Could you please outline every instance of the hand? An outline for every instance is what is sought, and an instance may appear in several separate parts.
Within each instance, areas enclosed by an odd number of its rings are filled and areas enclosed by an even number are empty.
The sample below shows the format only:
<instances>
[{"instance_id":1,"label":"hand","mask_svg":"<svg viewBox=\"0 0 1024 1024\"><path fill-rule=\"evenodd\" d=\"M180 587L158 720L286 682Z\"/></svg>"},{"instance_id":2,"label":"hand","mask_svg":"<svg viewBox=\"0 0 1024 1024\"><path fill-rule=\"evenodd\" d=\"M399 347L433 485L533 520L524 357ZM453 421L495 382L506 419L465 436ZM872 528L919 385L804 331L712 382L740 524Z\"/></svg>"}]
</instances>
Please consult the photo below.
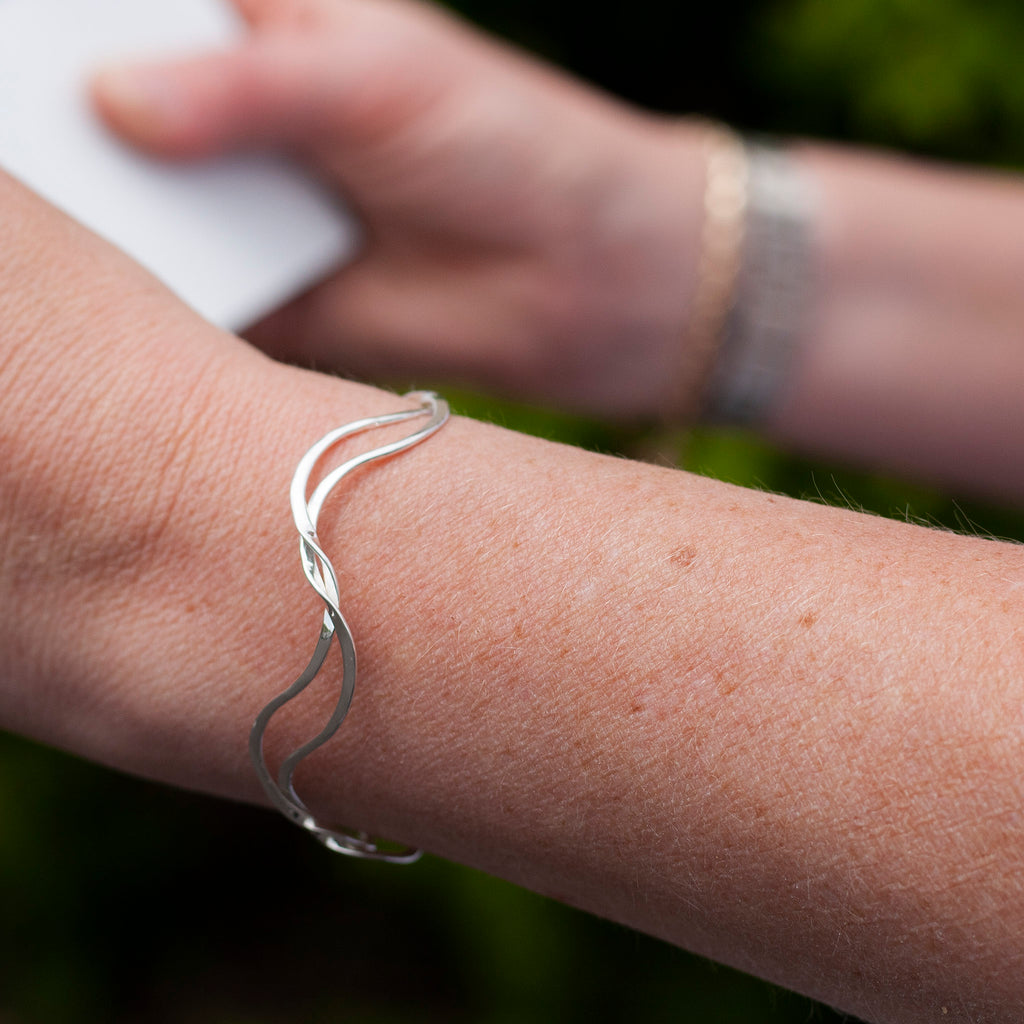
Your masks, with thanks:
<instances>
[{"instance_id":1,"label":"hand","mask_svg":"<svg viewBox=\"0 0 1024 1024\"><path fill-rule=\"evenodd\" d=\"M703 173L693 129L644 116L476 33L437 9L399 0L234 0L253 28L239 48L164 66L114 68L99 76L94 92L101 112L121 136L164 157L195 158L241 148L284 148L304 159L358 212L366 227L365 251L359 261L257 328L252 337L275 356L366 376L447 375L533 399L629 418L671 411L694 384L683 350Z\"/></svg>"}]
</instances>

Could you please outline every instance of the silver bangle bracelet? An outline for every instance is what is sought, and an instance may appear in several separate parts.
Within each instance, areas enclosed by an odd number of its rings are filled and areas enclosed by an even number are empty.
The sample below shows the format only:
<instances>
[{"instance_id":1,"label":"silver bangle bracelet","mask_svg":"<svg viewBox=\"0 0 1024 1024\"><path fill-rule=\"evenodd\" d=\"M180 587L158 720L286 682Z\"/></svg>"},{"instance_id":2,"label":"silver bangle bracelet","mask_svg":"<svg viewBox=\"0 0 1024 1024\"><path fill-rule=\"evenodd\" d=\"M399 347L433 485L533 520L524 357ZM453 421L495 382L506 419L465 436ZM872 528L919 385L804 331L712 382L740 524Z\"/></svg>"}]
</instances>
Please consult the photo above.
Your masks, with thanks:
<instances>
[{"instance_id":1,"label":"silver bangle bracelet","mask_svg":"<svg viewBox=\"0 0 1024 1024\"><path fill-rule=\"evenodd\" d=\"M251 728L248 751L257 775L270 801L290 820L308 831L332 851L355 857L397 863L412 863L422 852L414 848L386 846L362 832L344 829L329 829L320 824L295 792L293 781L296 768L302 760L329 740L337 731L350 708L355 688L357 665L353 637L339 607L339 591L336 573L318 541L317 524L320 512L329 494L346 476L363 465L403 452L431 436L447 422L450 410L442 399L430 392L412 392L404 397L419 403L416 407L354 421L328 433L313 445L299 461L290 486L290 501L293 519L300 538L300 560L306 579L323 601L325 608L319 636L310 662L297 680L262 709ZM267 764L263 748L265 732L274 714L304 690L323 667L335 636L342 655L342 677L337 705L325 726L316 736L292 752L282 762L275 778ZM312 473L322 458L342 441L354 435L385 426L423 417L427 418L413 434L353 456L325 475L307 498Z\"/></svg>"}]
</instances>

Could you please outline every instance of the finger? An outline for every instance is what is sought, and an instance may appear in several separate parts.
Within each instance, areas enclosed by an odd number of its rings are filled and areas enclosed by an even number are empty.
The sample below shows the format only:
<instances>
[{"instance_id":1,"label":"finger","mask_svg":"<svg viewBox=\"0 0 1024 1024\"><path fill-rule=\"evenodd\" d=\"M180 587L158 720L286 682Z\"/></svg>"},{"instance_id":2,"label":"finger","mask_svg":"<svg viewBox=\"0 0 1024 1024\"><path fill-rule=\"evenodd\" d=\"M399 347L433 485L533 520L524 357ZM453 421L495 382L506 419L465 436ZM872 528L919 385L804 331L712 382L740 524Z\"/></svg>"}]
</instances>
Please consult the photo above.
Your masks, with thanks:
<instances>
[{"instance_id":1,"label":"finger","mask_svg":"<svg viewBox=\"0 0 1024 1024\"><path fill-rule=\"evenodd\" d=\"M330 74L314 57L309 39L255 37L234 50L169 63L116 65L101 71L93 81L93 96L98 110L113 130L135 145L162 155L186 157L206 155L258 144L288 142L302 137L323 114L323 92L333 90L333 83L324 79Z\"/></svg>"},{"instance_id":2,"label":"finger","mask_svg":"<svg viewBox=\"0 0 1024 1024\"><path fill-rule=\"evenodd\" d=\"M253 36L236 49L171 63L122 65L103 70L93 82L93 96L99 111L113 130L131 143L166 157L197 157L239 149L290 146L321 148L328 144L361 143L387 135L430 103L447 85L445 74L424 74L422 47L407 45L410 39L383 32L360 31L355 25L350 33L328 37L306 32L284 32Z\"/></svg>"}]
</instances>

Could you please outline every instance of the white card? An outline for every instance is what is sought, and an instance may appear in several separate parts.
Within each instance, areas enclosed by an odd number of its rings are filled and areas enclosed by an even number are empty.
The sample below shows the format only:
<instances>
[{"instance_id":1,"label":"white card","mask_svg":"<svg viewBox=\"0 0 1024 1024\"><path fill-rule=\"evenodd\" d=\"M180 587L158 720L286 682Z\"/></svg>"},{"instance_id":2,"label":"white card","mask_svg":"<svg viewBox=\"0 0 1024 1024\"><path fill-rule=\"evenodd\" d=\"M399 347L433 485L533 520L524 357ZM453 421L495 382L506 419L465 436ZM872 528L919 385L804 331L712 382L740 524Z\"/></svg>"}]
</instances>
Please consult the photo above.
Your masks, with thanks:
<instances>
[{"instance_id":1,"label":"white card","mask_svg":"<svg viewBox=\"0 0 1024 1024\"><path fill-rule=\"evenodd\" d=\"M112 138L92 112L86 89L90 73L105 62L123 58L178 55L228 45L246 30L226 0L0 0L0 166L142 263L207 319L233 330L241 330L292 297L353 253L357 233L353 221L296 169L273 157L233 157L190 166L164 164L135 154Z\"/></svg>"}]
</instances>

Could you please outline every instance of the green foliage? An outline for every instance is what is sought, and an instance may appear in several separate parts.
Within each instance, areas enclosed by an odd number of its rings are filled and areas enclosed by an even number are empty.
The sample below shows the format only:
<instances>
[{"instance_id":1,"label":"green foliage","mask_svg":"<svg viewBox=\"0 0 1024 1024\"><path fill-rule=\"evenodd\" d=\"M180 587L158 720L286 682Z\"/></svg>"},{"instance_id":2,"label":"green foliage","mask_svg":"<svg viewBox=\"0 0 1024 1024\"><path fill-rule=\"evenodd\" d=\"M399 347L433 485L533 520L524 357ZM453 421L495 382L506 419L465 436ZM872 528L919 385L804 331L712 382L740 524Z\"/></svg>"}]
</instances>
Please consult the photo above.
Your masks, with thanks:
<instances>
[{"instance_id":1,"label":"green foliage","mask_svg":"<svg viewBox=\"0 0 1024 1024\"><path fill-rule=\"evenodd\" d=\"M818 0L783 0L767 8L758 28L756 64L766 83L776 86L789 111L783 117L786 123L801 119L826 131L837 125L852 137L973 160L1024 161L1024 78L1020 74L1020 55L1024 46L1024 23L1019 4L1005 2L971 3L966 0L859 0L823 3Z\"/></svg>"}]
</instances>

